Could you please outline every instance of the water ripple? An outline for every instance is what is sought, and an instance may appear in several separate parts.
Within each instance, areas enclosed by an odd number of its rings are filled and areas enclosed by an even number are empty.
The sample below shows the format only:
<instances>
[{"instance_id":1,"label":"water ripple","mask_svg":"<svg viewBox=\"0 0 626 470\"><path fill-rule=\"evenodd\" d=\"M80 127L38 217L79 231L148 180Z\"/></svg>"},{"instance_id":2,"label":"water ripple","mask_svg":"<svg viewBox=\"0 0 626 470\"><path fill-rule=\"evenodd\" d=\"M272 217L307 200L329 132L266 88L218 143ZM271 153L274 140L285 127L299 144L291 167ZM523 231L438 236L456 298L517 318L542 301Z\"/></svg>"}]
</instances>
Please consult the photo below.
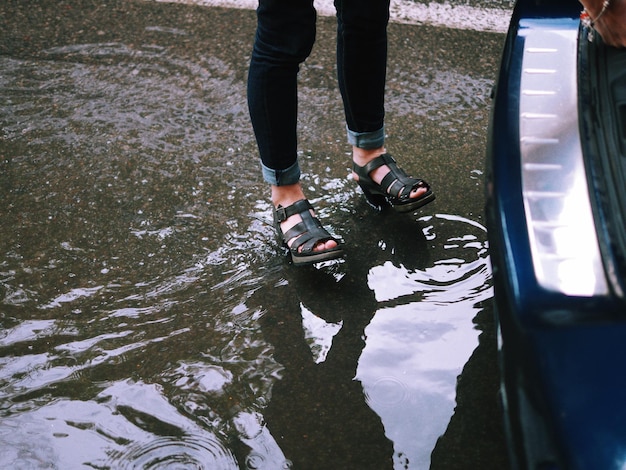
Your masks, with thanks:
<instances>
[{"instance_id":1,"label":"water ripple","mask_svg":"<svg viewBox=\"0 0 626 470\"><path fill-rule=\"evenodd\" d=\"M164 437L158 438L146 443L135 444L129 447L128 450L115 456L107 463L108 467L122 470L135 469L157 470L162 469L175 470L179 469L216 470L237 470L239 467L233 454L218 440L214 438L194 436L184 436L180 438Z\"/></svg>"},{"instance_id":2,"label":"water ripple","mask_svg":"<svg viewBox=\"0 0 626 470\"><path fill-rule=\"evenodd\" d=\"M478 301L491 297L490 282L491 277L485 228L472 220L452 215L440 214L434 216L426 216L419 220L426 225L423 230L427 240L444 255L423 269L411 268L388 261L371 269L368 278L369 287L375 292L377 300L381 302L419 295L423 302L439 302L447 304L465 301Z\"/></svg>"}]
</instances>

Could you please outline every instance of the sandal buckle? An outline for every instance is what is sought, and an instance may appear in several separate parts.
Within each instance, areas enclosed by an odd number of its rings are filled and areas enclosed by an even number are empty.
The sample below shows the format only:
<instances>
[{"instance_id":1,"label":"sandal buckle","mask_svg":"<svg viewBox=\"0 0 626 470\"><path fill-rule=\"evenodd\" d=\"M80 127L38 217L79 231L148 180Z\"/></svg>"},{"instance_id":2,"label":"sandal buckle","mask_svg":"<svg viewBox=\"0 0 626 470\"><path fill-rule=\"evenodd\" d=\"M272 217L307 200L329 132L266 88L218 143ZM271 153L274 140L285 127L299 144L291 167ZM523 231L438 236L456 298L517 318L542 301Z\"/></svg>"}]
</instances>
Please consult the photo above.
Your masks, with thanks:
<instances>
[{"instance_id":1,"label":"sandal buckle","mask_svg":"<svg viewBox=\"0 0 626 470\"><path fill-rule=\"evenodd\" d=\"M278 206L275 211L278 222L281 223L287 219L288 218L286 210L283 206Z\"/></svg>"}]
</instances>

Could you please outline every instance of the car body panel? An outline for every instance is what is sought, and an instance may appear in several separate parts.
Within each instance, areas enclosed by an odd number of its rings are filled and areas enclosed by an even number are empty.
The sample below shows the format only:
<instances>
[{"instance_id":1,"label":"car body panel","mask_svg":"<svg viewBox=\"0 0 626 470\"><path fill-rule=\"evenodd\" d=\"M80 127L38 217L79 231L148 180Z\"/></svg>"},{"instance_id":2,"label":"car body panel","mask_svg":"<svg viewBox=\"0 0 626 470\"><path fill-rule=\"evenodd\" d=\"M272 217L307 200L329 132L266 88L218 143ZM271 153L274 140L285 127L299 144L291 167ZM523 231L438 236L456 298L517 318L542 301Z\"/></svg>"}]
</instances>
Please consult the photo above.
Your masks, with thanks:
<instances>
[{"instance_id":1,"label":"car body panel","mask_svg":"<svg viewBox=\"0 0 626 470\"><path fill-rule=\"evenodd\" d=\"M502 375L501 392L513 467L518 468L547 469L626 469L626 310L623 296L620 245L621 234L626 230L620 219L621 174L604 184L610 175L618 174L624 159L611 142L620 138L621 121L606 133L605 109L597 110L607 92L586 82L602 83L592 77L597 61L586 49L603 50L601 44L588 45L587 32L580 29L578 2L557 0L544 3L531 0L518 0L504 47L500 71L494 91L487 152L486 211L493 275ZM609 109L626 88L626 66L623 77L617 73L604 107ZM622 107L616 110L615 117L612 121L619 122Z\"/></svg>"}]
</instances>

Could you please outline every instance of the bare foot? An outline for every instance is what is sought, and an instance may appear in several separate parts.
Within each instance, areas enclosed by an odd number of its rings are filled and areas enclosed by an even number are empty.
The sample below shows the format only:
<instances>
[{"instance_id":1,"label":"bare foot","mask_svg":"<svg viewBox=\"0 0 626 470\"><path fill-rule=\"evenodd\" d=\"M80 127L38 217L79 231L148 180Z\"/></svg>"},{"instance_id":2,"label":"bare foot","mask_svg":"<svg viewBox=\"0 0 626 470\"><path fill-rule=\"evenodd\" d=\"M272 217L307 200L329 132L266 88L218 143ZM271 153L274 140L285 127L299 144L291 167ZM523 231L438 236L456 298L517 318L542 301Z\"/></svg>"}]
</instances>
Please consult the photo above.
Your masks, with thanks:
<instances>
[{"instance_id":1,"label":"bare foot","mask_svg":"<svg viewBox=\"0 0 626 470\"><path fill-rule=\"evenodd\" d=\"M271 185L271 195L272 203L276 209L278 206L287 207L300 200L306 199L302 189L300 183L292 185L279 186ZM303 220L299 214L294 214L280 224L282 232L285 233L297 224ZM315 244L314 251L319 251L330 250L338 246L336 240L329 240ZM289 240L287 243L290 248L297 237ZM315 215L313 211L310 211L313 216Z\"/></svg>"},{"instance_id":2,"label":"bare foot","mask_svg":"<svg viewBox=\"0 0 626 470\"><path fill-rule=\"evenodd\" d=\"M381 147L377 149L369 150L362 149L357 147L353 147L353 162L360 166L364 166L375 158L385 153L385 148ZM370 176L375 183L380 184L383 179L390 171L389 167L386 165L377 168L370 173ZM411 191L409 198L419 198L429 190L424 187L420 187ZM358 181L358 175L354 172L352 173L354 181Z\"/></svg>"}]
</instances>

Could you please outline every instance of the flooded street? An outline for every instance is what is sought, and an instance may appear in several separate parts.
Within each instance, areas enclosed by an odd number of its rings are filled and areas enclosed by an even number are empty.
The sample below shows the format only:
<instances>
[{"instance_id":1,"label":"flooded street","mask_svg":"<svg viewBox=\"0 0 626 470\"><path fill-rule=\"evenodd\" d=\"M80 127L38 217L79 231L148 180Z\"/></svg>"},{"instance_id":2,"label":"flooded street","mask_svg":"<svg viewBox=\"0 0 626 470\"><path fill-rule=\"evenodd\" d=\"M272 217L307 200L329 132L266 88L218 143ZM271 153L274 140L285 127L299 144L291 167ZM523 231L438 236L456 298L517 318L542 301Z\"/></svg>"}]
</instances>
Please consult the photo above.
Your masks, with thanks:
<instances>
[{"instance_id":1,"label":"flooded street","mask_svg":"<svg viewBox=\"0 0 626 470\"><path fill-rule=\"evenodd\" d=\"M317 46L300 72L300 157L305 188L322 222L346 242L347 258L323 267L294 268L275 239L268 188L262 180L245 95L247 69L256 25L252 10L128 0L8 1L0 5L0 468L113 469L507 469L500 414L490 265L483 213L483 169L490 96L505 34L431 24L391 23L387 97L387 147L408 171L431 182L438 200L412 215L373 211L349 177L351 164L335 70L335 19L319 17Z\"/></svg>"}]
</instances>

